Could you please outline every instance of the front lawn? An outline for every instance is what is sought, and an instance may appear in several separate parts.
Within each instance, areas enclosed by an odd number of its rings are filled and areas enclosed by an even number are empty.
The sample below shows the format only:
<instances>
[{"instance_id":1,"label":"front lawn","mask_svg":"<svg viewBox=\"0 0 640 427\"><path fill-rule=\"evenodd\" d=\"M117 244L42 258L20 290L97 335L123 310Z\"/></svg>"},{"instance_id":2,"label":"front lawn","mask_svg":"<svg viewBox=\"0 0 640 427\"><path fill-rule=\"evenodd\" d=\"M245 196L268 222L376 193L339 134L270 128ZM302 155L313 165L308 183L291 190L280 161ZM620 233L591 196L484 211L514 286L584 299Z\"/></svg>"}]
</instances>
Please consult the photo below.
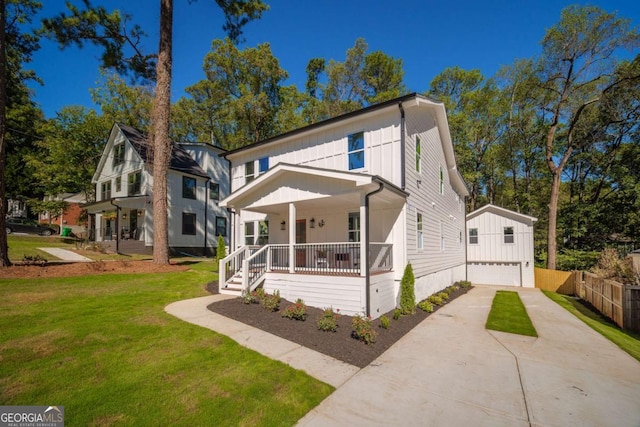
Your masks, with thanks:
<instances>
[{"instance_id":1,"label":"front lawn","mask_svg":"<svg viewBox=\"0 0 640 427\"><path fill-rule=\"evenodd\" d=\"M39 257L48 260L56 260L57 258L45 252L38 250L39 247L49 247L62 248L71 250L75 249L75 244L69 239L63 239L58 236L52 236L46 237L42 236L22 235L14 235L12 234L7 236L9 249L8 251L11 262L21 261L26 257Z\"/></svg>"},{"instance_id":2,"label":"front lawn","mask_svg":"<svg viewBox=\"0 0 640 427\"><path fill-rule=\"evenodd\" d=\"M493 300L492 307L487 320L486 325L487 329L529 336L538 337L537 333L517 292L511 291L497 291Z\"/></svg>"},{"instance_id":3,"label":"front lawn","mask_svg":"<svg viewBox=\"0 0 640 427\"><path fill-rule=\"evenodd\" d=\"M213 263L203 262L192 265L189 271L179 273L102 275L48 279L0 279L0 393L2 405L64 405L67 425L292 425L333 391L331 387L283 364L259 355L214 332L179 320L165 313L163 308L172 301L205 295L204 284L213 279Z\"/></svg>"}]
</instances>

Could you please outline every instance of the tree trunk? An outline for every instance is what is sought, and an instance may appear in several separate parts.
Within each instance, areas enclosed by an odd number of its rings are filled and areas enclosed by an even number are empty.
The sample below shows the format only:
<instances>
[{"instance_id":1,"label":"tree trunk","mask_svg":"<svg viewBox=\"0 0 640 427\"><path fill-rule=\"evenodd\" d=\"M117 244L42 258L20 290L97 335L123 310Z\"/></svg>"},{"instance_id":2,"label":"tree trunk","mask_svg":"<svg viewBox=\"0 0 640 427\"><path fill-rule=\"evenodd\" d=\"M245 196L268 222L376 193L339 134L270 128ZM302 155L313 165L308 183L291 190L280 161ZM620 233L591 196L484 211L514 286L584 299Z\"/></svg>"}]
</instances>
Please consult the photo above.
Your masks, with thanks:
<instances>
[{"instance_id":1,"label":"tree trunk","mask_svg":"<svg viewBox=\"0 0 640 427\"><path fill-rule=\"evenodd\" d=\"M556 169L552 174L552 178L551 191L548 208L548 238L547 261L547 269L554 270L556 269L557 249L557 220L558 206L560 191L560 184L561 170Z\"/></svg>"},{"instance_id":2,"label":"tree trunk","mask_svg":"<svg viewBox=\"0 0 640 427\"><path fill-rule=\"evenodd\" d=\"M0 0L0 267L6 267L11 265L8 253L8 247L6 229L6 218L8 203L6 196L5 176L6 170L6 142L5 138L6 130L6 78L7 74L6 59L6 39L5 35L6 23L6 4L5 0Z\"/></svg>"},{"instance_id":3,"label":"tree trunk","mask_svg":"<svg viewBox=\"0 0 640 427\"><path fill-rule=\"evenodd\" d=\"M160 39L157 65L156 90L152 114L153 134L153 223L154 230L153 262L160 265L169 264L168 218L167 183L167 177L172 149L169 135L170 123L170 97L172 65L172 22L173 0L161 0L160 23Z\"/></svg>"}]
</instances>

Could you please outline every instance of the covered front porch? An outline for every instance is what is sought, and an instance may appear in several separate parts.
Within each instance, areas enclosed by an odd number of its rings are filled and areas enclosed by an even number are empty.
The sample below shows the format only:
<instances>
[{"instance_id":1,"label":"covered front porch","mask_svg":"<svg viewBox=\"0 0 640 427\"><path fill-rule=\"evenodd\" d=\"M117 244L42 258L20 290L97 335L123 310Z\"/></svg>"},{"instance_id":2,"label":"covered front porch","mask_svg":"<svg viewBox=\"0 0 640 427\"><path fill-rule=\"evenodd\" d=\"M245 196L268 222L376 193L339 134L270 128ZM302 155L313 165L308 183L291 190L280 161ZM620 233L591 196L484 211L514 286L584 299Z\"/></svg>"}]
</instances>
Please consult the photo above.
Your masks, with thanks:
<instances>
[{"instance_id":1,"label":"covered front porch","mask_svg":"<svg viewBox=\"0 0 640 427\"><path fill-rule=\"evenodd\" d=\"M379 283L384 275L387 286L393 290L398 248L394 248L394 235L403 230L402 212L405 204L406 193L378 177L356 173L335 171L294 165L280 164L233 193L220 203L232 210L233 252L220 261L219 280L221 292L239 295L251 291L261 285L268 291L278 290L284 298L292 300L302 298L307 304L320 307L352 305L353 314L370 312L371 283Z\"/></svg>"}]
</instances>

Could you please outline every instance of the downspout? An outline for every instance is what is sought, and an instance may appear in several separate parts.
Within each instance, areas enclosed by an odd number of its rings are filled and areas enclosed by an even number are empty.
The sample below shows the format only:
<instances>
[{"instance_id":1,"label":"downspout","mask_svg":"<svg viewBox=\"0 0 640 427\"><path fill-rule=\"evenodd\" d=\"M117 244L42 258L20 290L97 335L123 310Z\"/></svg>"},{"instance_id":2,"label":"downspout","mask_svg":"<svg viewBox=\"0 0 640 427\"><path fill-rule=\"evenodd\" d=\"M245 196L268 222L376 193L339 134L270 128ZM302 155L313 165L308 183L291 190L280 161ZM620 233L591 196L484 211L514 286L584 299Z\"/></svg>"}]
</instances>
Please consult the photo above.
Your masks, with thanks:
<instances>
[{"instance_id":1,"label":"downspout","mask_svg":"<svg viewBox=\"0 0 640 427\"><path fill-rule=\"evenodd\" d=\"M210 178L208 177L205 183L205 201L204 224L204 240L203 257L207 257L207 249L208 227L208 214L209 192L209 184Z\"/></svg>"},{"instance_id":2,"label":"downspout","mask_svg":"<svg viewBox=\"0 0 640 427\"><path fill-rule=\"evenodd\" d=\"M402 105L402 102L399 102L398 105L401 115L400 129L401 133L401 178L401 188L404 192L406 185L406 169L405 160L406 156L405 137L405 112Z\"/></svg>"},{"instance_id":3,"label":"downspout","mask_svg":"<svg viewBox=\"0 0 640 427\"><path fill-rule=\"evenodd\" d=\"M370 220L369 203L370 197L380 192L385 188L383 182L378 182L379 188L365 195L365 212L366 216L365 241L365 246L367 251L366 262L364 266L365 270L365 280L366 302L366 316L371 316L370 291L370 262L369 257L370 235Z\"/></svg>"},{"instance_id":4,"label":"downspout","mask_svg":"<svg viewBox=\"0 0 640 427\"><path fill-rule=\"evenodd\" d=\"M116 207L116 231L115 229L116 235L116 254L120 254L119 250L120 234L120 227L119 223L121 207L113 203L113 199L110 199L110 204Z\"/></svg>"}]
</instances>

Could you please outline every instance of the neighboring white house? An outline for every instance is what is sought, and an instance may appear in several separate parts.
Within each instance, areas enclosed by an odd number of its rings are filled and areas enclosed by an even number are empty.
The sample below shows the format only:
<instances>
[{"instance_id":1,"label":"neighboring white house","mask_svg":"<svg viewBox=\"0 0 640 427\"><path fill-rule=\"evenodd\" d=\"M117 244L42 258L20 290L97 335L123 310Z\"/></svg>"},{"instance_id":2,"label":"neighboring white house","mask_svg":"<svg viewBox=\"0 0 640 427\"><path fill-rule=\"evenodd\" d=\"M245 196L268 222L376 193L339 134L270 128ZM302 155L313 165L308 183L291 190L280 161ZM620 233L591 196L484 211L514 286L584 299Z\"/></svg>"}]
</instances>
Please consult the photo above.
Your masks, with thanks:
<instances>
[{"instance_id":1,"label":"neighboring white house","mask_svg":"<svg viewBox=\"0 0 640 427\"><path fill-rule=\"evenodd\" d=\"M411 94L292 131L276 137L228 152L224 155L231 163L231 194L220 203L232 210L230 256L220 262L221 293L236 293L262 285L268 291L279 290L282 297L291 301L301 298L310 306L335 308L346 314L364 313L376 318L396 307L400 281L407 263L411 263L416 281L415 287L417 300L466 278L464 234L465 220L464 202L468 189L457 169L444 105L417 94Z\"/></svg>"},{"instance_id":2,"label":"neighboring white house","mask_svg":"<svg viewBox=\"0 0 640 427\"><path fill-rule=\"evenodd\" d=\"M537 219L533 217L519 213L493 205L489 204L467 214L467 279L475 284L500 285L530 287L535 287L534 270L534 237L533 226Z\"/></svg>"},{"instance_id":3,"label":"neighboring white house","mask_svg":"<svg viewBox=\"0 0 640 427\"><path fill-rule=\"evenodd\" d=\"M89 214L95 214L95 219L91 225L95 232L95 240L109 246L120 252L151 252L153 245L153 214L152 193L153 177L148 164L148 143L146 135L130 126L114 124L92 181L96 186L96 203L86 206ZM172 253L214 254L218 235L224 236L228 245L228 211L219 206L219 200L229 194L228 162L219 155L225 151L208 143L174 143L167 180L168 196L169 245Z\"/></svg>"}]
</instances>

